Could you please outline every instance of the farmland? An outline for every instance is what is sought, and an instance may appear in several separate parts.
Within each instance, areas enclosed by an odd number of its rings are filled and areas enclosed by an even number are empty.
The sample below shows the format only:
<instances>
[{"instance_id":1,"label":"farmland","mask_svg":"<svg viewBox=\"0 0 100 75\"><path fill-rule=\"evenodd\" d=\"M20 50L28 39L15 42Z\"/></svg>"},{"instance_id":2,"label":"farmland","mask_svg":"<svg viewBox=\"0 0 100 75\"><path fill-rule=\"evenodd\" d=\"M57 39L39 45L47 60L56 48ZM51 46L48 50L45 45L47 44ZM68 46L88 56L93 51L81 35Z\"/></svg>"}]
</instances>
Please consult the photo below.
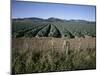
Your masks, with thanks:
<instances>
[{"instance_id":1,"label":"farmland","mask_svg":"<svg viewBox=\"0 0 100 75\"><path fill-rule=\"evenodd\" d=\"M75 36L80 37L85 37L85 35L95 37L96 35L96 29L95 31L96 27L96 23L94 22L90 22L86 21L82 20L84 21L78 20L73 20L75 21L71 20L66 21L68 20L60 20L60 22L57 18L57 21L55 18L51 18L46 20L42 19L44 20L36 19L35 21L33 17L33 21L31 17L31 19L23 19L13 20L12 25L12 37L28 37L26 36L31 37L37 37L35 36L40 37L54 37L59 38L64 37L71 38L75 38Z\"/></svg>"},{"instance_id":2,"label":"farmland","mask_svg":"<svg viewBox=\"0 0 100 75\"><path fill-rule=\"evenodd\" d=\"M68 20L53 18L44 19L38 18L24 18L22 19L13 19L12 22L12 73L14 74L33 73L48 72L61 71L65 71L82 70L95 69L96 67L96 22L92 22L81 20Z\"/></svg>"}]
</instances>

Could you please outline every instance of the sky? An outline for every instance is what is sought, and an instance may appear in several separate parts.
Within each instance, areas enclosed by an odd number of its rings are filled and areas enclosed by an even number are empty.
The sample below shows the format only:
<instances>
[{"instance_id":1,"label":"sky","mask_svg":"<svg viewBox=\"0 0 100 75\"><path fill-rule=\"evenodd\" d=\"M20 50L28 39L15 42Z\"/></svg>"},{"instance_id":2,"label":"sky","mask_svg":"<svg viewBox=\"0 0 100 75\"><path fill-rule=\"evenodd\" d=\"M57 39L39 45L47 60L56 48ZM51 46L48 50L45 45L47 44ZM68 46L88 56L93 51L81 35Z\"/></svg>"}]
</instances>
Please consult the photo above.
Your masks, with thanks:
<instances>
[{"instance_id":1,"label":"sky","mask_svg":"<svg viewBox=\"0 0 100 75\"><path fill-rule=\"evenodd\" d=\"M51 3L42 3L44 2L40 3L36 2L32 2L16 1L12 1L12 18L20 18L35 17L42 18L46 19L52 17L63 19L70 20L70 19L83 20L91 21L95 21L96 17L96 8L95 6L85 5L80 5L64 4L59 4L55 3L57 4Z\"/></svg>"}]
</instances>

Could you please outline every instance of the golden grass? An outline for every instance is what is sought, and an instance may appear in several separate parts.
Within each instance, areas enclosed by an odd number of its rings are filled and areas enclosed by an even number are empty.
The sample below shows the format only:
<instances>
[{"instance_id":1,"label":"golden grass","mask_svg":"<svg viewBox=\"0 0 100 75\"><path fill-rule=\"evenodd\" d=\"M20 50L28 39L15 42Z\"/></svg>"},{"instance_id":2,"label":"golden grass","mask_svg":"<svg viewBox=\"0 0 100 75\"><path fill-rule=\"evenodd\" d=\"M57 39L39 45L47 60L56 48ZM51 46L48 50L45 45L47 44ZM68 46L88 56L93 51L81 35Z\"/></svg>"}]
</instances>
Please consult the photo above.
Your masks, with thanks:
<instances>
[{"instance_id":1,"label":"golden grass","mask_svg":"<svg viewBox=\"0 0 100 75\"><path fill-rule=\"evenodd\" d=\"M80 38L76 39L56 38L21 38L17 39L13 39L12 42L12 72L13 74L30 73L48 72L57 71L67 71L80 70L91 69L95 69L96 67L96 53L95 38Z\"/></svg>"}]
</instances>

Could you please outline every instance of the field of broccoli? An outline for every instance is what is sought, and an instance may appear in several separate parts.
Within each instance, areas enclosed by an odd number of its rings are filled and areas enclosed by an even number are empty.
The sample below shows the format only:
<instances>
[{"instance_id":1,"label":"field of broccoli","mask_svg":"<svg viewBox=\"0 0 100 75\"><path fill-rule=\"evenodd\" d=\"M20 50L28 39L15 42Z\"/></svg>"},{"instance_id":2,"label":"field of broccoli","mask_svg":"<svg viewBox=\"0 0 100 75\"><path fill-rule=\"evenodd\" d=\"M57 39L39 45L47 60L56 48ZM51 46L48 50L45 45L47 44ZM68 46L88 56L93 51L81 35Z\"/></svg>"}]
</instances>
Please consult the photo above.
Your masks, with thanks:
<instances>
[{"instance_id":1,"label":"field of broccoli","mask_svg":"<svg viewBox=\"0 0 100 75\"><path fill-rule=\"evenodd\" d=\"M40 37L54 37L59 38L64 37L71 38L75 38L75 36L80 37L85 37L86 35L88 36L95 37L96 35L96 24L95 22L91 22L78 20L68 20L70 21L64 20L60 20L60 21L55 19L55 18L52 19L51 17L50 19L41 21L42 20L34 20L34 18L32 22L32 19L27 19L29 20L25 19L19 20L20 19L16 20L13 20L12 25L12 37L37 37L35 36Z\"/></svg>"}]
</instances>

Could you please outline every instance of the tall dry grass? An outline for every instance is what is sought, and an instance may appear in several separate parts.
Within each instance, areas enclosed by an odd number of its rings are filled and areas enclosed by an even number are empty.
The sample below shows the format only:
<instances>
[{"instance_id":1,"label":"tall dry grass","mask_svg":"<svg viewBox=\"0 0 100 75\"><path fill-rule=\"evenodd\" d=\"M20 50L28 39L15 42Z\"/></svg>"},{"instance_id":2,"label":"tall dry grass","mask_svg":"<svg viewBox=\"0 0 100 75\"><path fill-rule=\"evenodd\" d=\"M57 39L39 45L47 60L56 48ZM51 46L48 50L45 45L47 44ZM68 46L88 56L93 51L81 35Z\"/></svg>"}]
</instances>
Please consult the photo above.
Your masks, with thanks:
<instances>
[{"instance_id":1,"label":"tall dry grass","mask_svg":"<svg viewBox=\"0 0 100 75\"><path fill-rule=\"evenodd\" d=\"M96 49L94 45L94 47L88 46L83 46L85 47L87 48L81 48L83 43L84 43L82 38L81 40L80 40L75 43L77 44L79 48L77 51L77 48L71 48L73 41L74 43L76 39L70 40L71 41L64 39L64 40L51 38L47 39L39 38L42 40L36 39L38 38L31 39L27 38L29 39L24 39L24 41L21 39L18 39L17 42L15 42L16 40L12 41L14 42L12 52L12 73L15 74L32 73L48 72L59 71L67 71L80 70L95 69L96 67ZM18 40L20 40L20 42L18 42ZM80 44L79 42L81 42L81 46ZM96 43L92 43L90 44L94 44ZM63 46L60 46L61 45Z\"/></svg>"}]
</instances>

